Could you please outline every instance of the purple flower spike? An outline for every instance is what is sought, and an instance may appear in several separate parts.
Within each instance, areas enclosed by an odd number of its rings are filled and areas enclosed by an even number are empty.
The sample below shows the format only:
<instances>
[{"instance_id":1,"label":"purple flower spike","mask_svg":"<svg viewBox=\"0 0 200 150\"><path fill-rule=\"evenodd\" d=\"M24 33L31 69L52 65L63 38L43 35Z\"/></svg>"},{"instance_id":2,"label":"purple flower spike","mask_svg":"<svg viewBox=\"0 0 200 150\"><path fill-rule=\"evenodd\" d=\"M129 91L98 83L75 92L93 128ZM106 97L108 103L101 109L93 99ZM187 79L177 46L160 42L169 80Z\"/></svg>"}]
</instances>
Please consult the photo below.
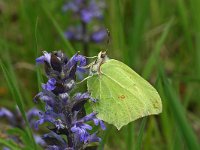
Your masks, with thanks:
<instances>
[{"instance_id":1,"label":"purple flower spike","mask_svg":"<svg viewBox=\"0 0 200 150\"><path fill-rule=\"evenodd\" d=\"M38 126L46 122L51 125L46 127L51 131L50 134L46 134L43 138L46 143L45 148L48 150L71 150L82 149L83 147L87 147L88 144L94 142L99 142L101 139L94 134L90 133L92 129L92 126L88 125L87 122L93 120L96 125L100 125L102 129L106 128L101 120L96 119L96 113L94 112L87 115L85 113L84 106L88 100L95 102L97 101L91 97L90 93L86 92L81 93L75 92L74 87L76 87L76 76L84 70L85 71L84 67L82 67L86 65L86 59L83 55L75 54L70 60L62 51L55 51L51 53L44 52L44 55L38 58L36 62L44 63L46 75L49 79L46 84L42 84L42 91L35 96L34 101L42 100L45 104L45 112L40 112L34 108L27 113L28 118L33 118L33 120L29 119L31 124L35 125L36 130ZM35 121L35 118L33 117L38 114L39 120ZM73 0L74 3L82 2L82 0Z\"/></svg>"},{"instance_id":2,"label":"purple flower spike","mask_svg":"<svg viewBox=\"0 0 200 150\"><path fill-rule=\"evenodd\" d=\"M56 81L53 77L52 79L49 79L47 83L42 85L42 88L48 91L51 91L55 89L56 88L55 83L56 85Z\"/></svg>"},{"instance_id":3,"label":"purple flower spike","mask_svg":"<svg viewBox=\"0 0 200 150\"><path fill-rule=\"evenodd\" d=\"M103 10L106 6L104 0L71 0L63 6L62 10L65 11L71 11L75 19L76 18L81 24L77 27L69 27L65 33L66 38L67 38L70 40L86 43L92 42L97 43L102 42L106 35L107 35L106 32L100 31L99 32L93 31L88 31L88 27L87 27L92 21L92 23L96 21L102 21L103 17Z\"/></svg>"}]
</instances>

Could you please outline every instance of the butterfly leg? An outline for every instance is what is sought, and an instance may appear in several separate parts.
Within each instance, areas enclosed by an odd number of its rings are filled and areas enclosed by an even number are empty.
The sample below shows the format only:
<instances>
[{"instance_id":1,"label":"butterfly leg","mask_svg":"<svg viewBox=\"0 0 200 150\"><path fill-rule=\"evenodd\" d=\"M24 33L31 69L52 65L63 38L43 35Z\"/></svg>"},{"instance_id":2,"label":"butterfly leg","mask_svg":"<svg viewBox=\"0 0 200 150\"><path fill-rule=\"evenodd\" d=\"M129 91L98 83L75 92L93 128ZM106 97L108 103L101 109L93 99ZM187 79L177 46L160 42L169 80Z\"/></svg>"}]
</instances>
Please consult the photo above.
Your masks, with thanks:
<instances>
[{"instance_id":1,"label":"butterfly leg","mask_svg":"<svg viewBox=\"0 0 200 150\"><path fill-rule=\"evenodd\" d=\"M98 73L99 75L103 74L101 71L101 66L103 63L102 61L98 67Z\"/></svg>"},{"instance_id":2,"label":"butterfly leg","mask_svg":"<svg viewBox=\"0 0 200 150\"><path fill-rule=\"evenodd\" d=\"M75 83L77 84L81 84L82 83L91 77L93 76L89 76L85 78L79 82Z\"/></svg>"},{"instance_id":3,"label":"butterfly leg","mask_svg":"<svg viewBox=\"0 0 200 150\"><path fill-rule=\"evenodd\" d=\"M80 68L85 69L87 69L91 67L94 63L93 62L85 66L80 67Z\"/></svg>"}]
</instances>

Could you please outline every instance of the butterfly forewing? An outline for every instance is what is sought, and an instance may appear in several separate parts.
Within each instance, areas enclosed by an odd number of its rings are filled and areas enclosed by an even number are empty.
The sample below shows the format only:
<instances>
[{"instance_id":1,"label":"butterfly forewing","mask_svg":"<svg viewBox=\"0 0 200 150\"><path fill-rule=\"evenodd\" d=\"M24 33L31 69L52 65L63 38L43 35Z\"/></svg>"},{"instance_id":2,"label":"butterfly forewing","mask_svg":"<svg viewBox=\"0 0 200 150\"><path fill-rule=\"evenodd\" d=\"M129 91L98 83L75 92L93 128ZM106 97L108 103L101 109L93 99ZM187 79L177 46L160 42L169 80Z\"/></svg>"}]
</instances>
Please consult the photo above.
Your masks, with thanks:
<instances>
[{"instance_id":1,"label":"butterfly forewing","mask_svg":"<svg viewBox=\"0 0 200 150\"><path fill-rule=\"evenodd\" d=\"M114 59L111 59L102 64L100 69L101 73L99 75L95 75L88 79L88 89L91 93L93 97L99 99L98 103L94 104L94 111L98 112L98 117L103 120L109 123L113 124L119 129L130 122L147 115L157 114L162 111L162 106L160 97L156 90L145 80L130 68L126 65Z\"/></svg>"}]
</instances>

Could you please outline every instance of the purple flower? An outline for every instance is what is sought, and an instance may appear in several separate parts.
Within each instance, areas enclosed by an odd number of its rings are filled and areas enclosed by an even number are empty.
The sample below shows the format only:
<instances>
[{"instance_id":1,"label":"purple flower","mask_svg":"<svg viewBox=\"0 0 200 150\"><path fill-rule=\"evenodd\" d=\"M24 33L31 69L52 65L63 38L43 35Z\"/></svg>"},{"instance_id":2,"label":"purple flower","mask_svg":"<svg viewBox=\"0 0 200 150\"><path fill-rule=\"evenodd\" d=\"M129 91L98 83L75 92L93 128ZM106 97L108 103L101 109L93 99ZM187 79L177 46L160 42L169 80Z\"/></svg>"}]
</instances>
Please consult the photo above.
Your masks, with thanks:
<instances>
[{"instance_id":1,"label":"purple flower","mask_svg":"<svg viewBox=\"0 0 200 150\"><path fill-rule=\"evenodd\" d=\"M100 125L102 130L106 130L106 128L102 120L101 120L97 118L96 117L97 113L93 112L88 115L84 117L80 120L82 122L86 122L92 120L93 120L95 125L97 126Z\"/></svg>"},{"instance_id":2,"label":"purple flower","mask_svg":"<svg viewBox=\"0 0 200 150\"><path fill-rule=\"evenodd\" d=\"M96 126L100 124L102 130L106 130L106 127L103 121L97 118L93 119L94 123Z\"/></svg>"},{"instance_id":3,"label":"purple flower","mask_svg":"<svg viewBox=\"0 0 200 150\"><path fill-rule=\"evenodd\" d=\"M78 5L74 2L68 2L70 3L66 3L62 8L63 11L66 11L71 10L75 12L77 12L79 8L78 9Z\"/></svg>"},{"instance_id":4,"label":"purple flower","mask_svg":"<svg viewBox=\"0 0 200 150\"><path fill-rule=\"evenodd\" d=\"M35 129L38 129L38 126L46 122L49 122L53 124L56 124L56 119L60 116L52 111L45 111L47 112L42 113L44 112L40 112L39 115L40 119L35 122Z\"/></svg>"},{"instance_id":5,"label":"purple flower","mask_svg":"<svg viewBox=\"0 0 200 150\"><path fill-rule=\"evenodd\" d=\"M50 133L44 134L42 138L43 138L46 143L48 144L47 149L48 150L58 150L56 149L60 150L63 150L67 148L68 148L66 143L64 139L62 138L63 137L57 134L52 131Z\"/></svg>"},{"instance_id":6,"label":"purple flower","mask_svg":"<svg viewBox=\"0 0 200 150\"><path fill-rule=\"evenodd\" d=\"M38 135L34 135L34 140L35 138L36 143L42 146L45 146L46 145L45 141L41 138L42 137Z\"/></svg>"},{"instance_id":7,"label":"purple flower","mask_svg":"<svg viewBox=\"0 0 200 150\"><path fill-rule=\"evenodd\" d=\"M51 54L46 52L45 50L43 53L44 55L37 58L36 61L38 64L41 64L45 62L45 61L49 63L50 63L51 55Z\"/></svg>"},{"instance_id":8,"label":"purple flower","mask_svg":"<svg viewBox=\"0 0 200 150\"><path fill-rule=\"evenodd\" d=\"M49 79L47 83L42 85L42 88L48 91L51 91L55 89L56 88L55 83L56 85L56 81L53 77L52 79Z\"/></svg>"},{"instance_id":9,"label":"purple flower","mask_svg":"<svg viewBox=\"0 0 200 150\"><path fill-rule=\"evenodd\" d=\"M33 108L29 110L26 114L27 117L31 127L34 127L36 119L37 116L38 118L40 111L40 110L36 108Z\"/></svg>"},{"instance_id":10,"label":"purple flower","mask_svg":"<svg viewBox=\"0 0 200 150\"><path fill-rule=\"evenodd\" d=\"M72 66L73 66L77 63L79 63L79 67L85 66L86 64L86 58L84 56L80 55L78 53L76 54L69 60L68 64L69 68Z\"/></svg>"},{"instance_id":11,"label":"purple flower","mask_svg":"<svg viewBox=\"0 0 200 150\"><path fill-rule=\"evenodd\" d=\"M78 25L79 26L72 26L68 27L67 31L65 33L65 37L69 39L70 40L75 40L79 41L83 40L82 29L83 31L82 26Z\"/></svg>"},{"instance_id":12,"label":"purple flower","mask_svg":"<svg viewBox=\"0 0 200 150\"><path fill-rule=\"evenodd\" d=\"M101 142L101 138L97 137L96 133L92 133L94 134L88 136L87 139L87 143L97 142Z\"/></svg>"},{"instance_id":13,"label":"purple flower","mask_svg":"<svg viewBox=\"0 0 200 150\"><path fill-rule=\"evenodd\" d=\"M96 114L98 114L93 112L91 113L83 118L82 117L83 122L86 122L92 120L96 118ZM96 124L95 123L95 125L96 125Z\"/></svg>"},{"instance_id":14,"label":"purple flower","mask_svg":"<svg viewBox=\"0 0 200 150\"><path fill-rule=\"evenodd\" d=\"M91 38L91 40L97 43L101 42L105 39L107 35L107 31L104 29L100 29L92 33Z\"/></svg>"},{"instance_id":15,"label":"purple flower","mask_svg":"<svg viewBox=\"0 0 200 150\"><path fill-rule=\"evenodd\" d=\"M58 147L60 146L53 145L52 146L48 146L46 150L62 150Z\"/></svg>"},{"instance_id":16,"label":"purple flower","mask_svg":"<svg viewBox=\"0 0 200 150\"><path fill-rule=\"evenodd\" d=\"M84 23L89 23L93 18L94 16L92 12L89 10L85 9L81 11L81 17L82 21L86 22Z\"/></svg>"},{"instance_id":17,"label":"purple flower","mask_svg":"<svg viewBox=\"0 0 200 150\"><path fill-rule=\"evenodd\" d=\"M79 101L85 99L90 99L91 96L90 95L87 91L86 93L76 93L74 97L72 98L76 101Z\"/></svg>"},{"instance_id":18,"label":"purple flower","mask_svg":"<svg viewBox=\"0 0 200 150\"><path fill-rule=\"evenodd\" d=\"M59 119L55 121L54 124L55 126L58 130L66 128L66 127L60 119Z\"/></svg>"},{"instance_id":19,"label":"purple flower","mask_svg":"<svg viewBox=\"0 0 200 150\"><path fill-rule=\"evenodd\" d=\"M11 149L7 147L3 147L3 149L1 150L9 150Z\"/></svg>"},{"instance_id":20,"label":"purple flower","mask_svg":"<svg viewBox=\"0 0 200 150\"><path fill-rule=\"evenodd\" d=\"M88 136L91 135L86 131L88 130L92 130L92 127L89 125L82 123L76 123L71 129L71 131L77 134L77 136L81 139L79 140L83 142L87 141Z\"/></svg>"},{"instance_id":21,"label":"purple flower","mask_svg":"<svg viewBox=\"0 0 200 150\"><path fill-rule=\"evenodd\" d=\"M0 117L5 117L9 119L10 120L12 120L14 116L12 112L5 108L0 108Z\"/></svg>"},{"instance_id":22,"label":"purple flower","mask_svg":"<svg viewBox=\"0 0 200 150\"><path fill-rule=\"evenodd\" d=\"M29 121L30 120L34 117L37 116L39 116L39 114L40 110L36 108L34 108L30 109L27 113L27 117Z\"/></svg>"}]
</instances>

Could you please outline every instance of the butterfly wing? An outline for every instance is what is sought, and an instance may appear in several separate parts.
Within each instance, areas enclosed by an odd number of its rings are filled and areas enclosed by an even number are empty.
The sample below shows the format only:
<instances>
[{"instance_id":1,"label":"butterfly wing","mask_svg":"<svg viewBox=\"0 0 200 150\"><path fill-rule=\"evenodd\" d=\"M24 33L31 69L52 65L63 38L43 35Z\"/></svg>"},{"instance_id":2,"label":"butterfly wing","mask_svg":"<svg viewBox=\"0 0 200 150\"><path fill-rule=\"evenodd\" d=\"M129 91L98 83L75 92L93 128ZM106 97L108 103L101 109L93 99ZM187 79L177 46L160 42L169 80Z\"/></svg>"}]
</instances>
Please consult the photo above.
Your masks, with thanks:
<instances>
[{"instance_id":1,"label":"butterfly wing","mask_svg":"<svg viewBox=\"0 0 200 150\"><path fill-rule=\"evenodd\" d=\"M98 114L97 117L109 123L115 125L119 129L130 122L142 117L149 115L155 114L159 114L162 110L162 103L158 93L151 84L150 84L135 72L129 67L123 63L114 59L110 59L104 63L101 67L101 74L95 75L88 79L88 89L93 97L99 99L98 103L94 104L93 110L99 113Z\"/></svg>"}]
</instances>

